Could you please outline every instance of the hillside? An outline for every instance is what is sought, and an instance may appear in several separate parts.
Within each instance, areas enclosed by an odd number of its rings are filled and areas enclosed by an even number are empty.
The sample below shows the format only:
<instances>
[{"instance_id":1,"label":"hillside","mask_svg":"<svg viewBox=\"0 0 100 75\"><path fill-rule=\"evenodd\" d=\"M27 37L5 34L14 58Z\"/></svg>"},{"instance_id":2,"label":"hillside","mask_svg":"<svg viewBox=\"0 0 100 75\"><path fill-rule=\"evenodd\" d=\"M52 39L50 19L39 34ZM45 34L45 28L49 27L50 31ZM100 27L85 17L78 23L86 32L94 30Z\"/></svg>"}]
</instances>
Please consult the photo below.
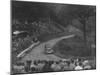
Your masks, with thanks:
<instances>
[{"instance_id":1,"label":"hillside","mask_svg":"<svg viewBox=\"0 0 100 75\"><path fill-rule=\"evenodd\" d=\"M65 58L71 56L96 56L96 8L95 6L91 6L85 5L87 6L81 5L75 5L67 4L69 5L62 4L50 3L30 2L26 2L12 1L12 23L11 27L12 31L12 50L11 49L12 55L12 61L16 62L16 57L18 54L26 49L36 41L36 40L40 42L40 43L44 43L48 41L52 40L65 36L72 34L76 35L75 36L75 37L67 39L61 40L57 43L56 44L53 48L55 52L54 55L59 57L63 57ZM22 32L26 32L16 35L14 35L13 32L16 32L14 31ZM34 49L35 48L31 49L34 50ZM41 49L39 48L38 48L39 50ZM32 53L34 54L33 51Z\"/></svg>"}]
</instances>

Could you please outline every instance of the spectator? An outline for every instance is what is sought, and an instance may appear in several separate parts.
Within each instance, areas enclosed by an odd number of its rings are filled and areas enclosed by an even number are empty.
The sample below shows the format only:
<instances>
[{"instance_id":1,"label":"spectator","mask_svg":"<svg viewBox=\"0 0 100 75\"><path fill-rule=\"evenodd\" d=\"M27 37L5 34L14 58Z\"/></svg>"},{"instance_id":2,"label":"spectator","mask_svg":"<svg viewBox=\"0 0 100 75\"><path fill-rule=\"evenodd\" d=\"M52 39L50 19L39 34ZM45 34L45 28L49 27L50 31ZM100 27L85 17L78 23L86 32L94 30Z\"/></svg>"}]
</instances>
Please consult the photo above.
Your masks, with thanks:
<instances>
[{"instance_id":1,"label":"spectator","mask_svg":"<svg viewBox=\"0 0 100 75\"><path fill-rule=\"evenodd\" d=\"M92 68L92 67L89 62L90 61L86 60L83 62L84 69L87 70Z\"/></svg>"},{"instance_id":2,"label":"spectator","mask_svg":"<svg viewBox=\"0 0 100 75\"><path fill-rule=\"evenodd\" d=\"M75 66L75 62L73 61L71 62L70 62L69 66L69 70L74 70Z\"/></svg>"},{"instance_id":3,"label":"spectator","mask_svg":"<svg viewBox=\"0 0 100 75\"><path fill-rule=\"evenodd\" d=\"M87 60L85 60L81 63L84 65L88 64L90 62Z\"/></svg>"},{"instance_id":4,"label":"spectator","mask_svg":"<svg viewBox=\"0 0 100 75\"><path fill-rule=\"evenodd\" d=\"M14 69L16 73L19 73L24 72L24 63L18 62L19 63L15 63L17 64L13 66Z\"/></svg>"},{"instance_id":5,"label":"spectator","mask_svg":"<svg viewBox=\"0 0 100 75\"><path fill-rule=\"evenodd\" d=\"M41 61L39 61L37 66L38 72L42 72L42 70L45 64Z\"/></svg>"},{"instance_id":6,"label":"spectator","mask_svg":"<svg viewBox=\"0 0 100 75\"><path fill-rule=\"evenodd\" d=\"M89 64L87 64L84 66L84 70L88 70L92 68Z\"/></svg>"},{"instance_id":7,"label":"spectator","mask_svg":"<svg viewBox=\"0 0 100 75\"><path fill-rule=\"evenodd\" d=\"M35 60L34 63L35 72L38 72L38 62L40 61Z\"/></svg>"},{"instance_id":8,"label":"spectator","mask_svg":"<svg viewBox=\"0 0 100 75\"><path fill-rule=\"evenodd\" d=\"M60 63L55 61L51 66L51 67L53 70L54 71L61 71L61 66L58 64Z\"/></svg>"},{"instance_id":9,"label":"spectator","mask_svg":"<svg viewBox=\"0 0 100 75\"><path fill-rule=\"evenodd\" d=\"M49 72L53 71L51 67L51 63L48 63L48 61L45 61L45 64L43 68L43 72Z\"/></svg>"},{"instance_id":10,"label":"spectator","mask_svg":"<svg viewBox=\"0 0 100 75\"><path fill-rule=\"evenodd\" d=\"M24 63L20 62L16 63L13 67L12 69L14 70L14 73L23 73L27 72L28 73L33 72L31 73L42 72L52 72L55 71L53 72L59 71L63 71L78 70L84 70L82 69L86 70L90 69L95 68L96 64L95 66L94 60L90 61L91 60L86 60L82 61L82 59L80 60L81 59L77 59L77 61L73 59L72 61L72 59L70 60L63 59L63 60L54 61L50 60L46 61L48 60L37 60L31 61L33 60L27 60L24 66Z\"/></svg>"},{"instance_id":11,"label":"spectator","mask_svg":"<svg viewBox=\"0 0 100 75\"><path fill-rule=\"evenodd\" d=\"M35 67L37 66L33 63L35 62L32 62L30 68L31 68L31 72L35 72Z\"/></svg>"},{"instance_id":12,"label":"spectator","mask_svg":"<svg viewBox=\"0 0 100 75\"><path fill-rule=\"evenodd\" d=\"M63 70L63 71L67 71L70 70L69 66L70 62L66 62L66 65L64 65Z\"/></svg>"},{"instance_id":13,"label":"spectator","mask_svg":"<svg viewBox=\"0 0 100 75\"><path fill-rule=\"evenodd\" d=\"M59 64L62 69L66 64L66 60L64 59L62 60L60 60Z\"/></svg>"},{"instance_id":14,"label":"spectator","mask_svg":"<svg viewBox=\"0 0 100 75\"><path fill-rule=\"evenodd\" d=\"M32 60L27 60L26 63L25 68L26 72L30 72L31 70L31 66Z\"/></svg>"},{"instance_id":15,"label":"spectator","mask_svg":"<svg viewBox=\"0 0 100 75\"><path fill-rule=\"evenodd\" d=\"M76 65L75 70L82 70L83 69L82 64L83 63L78 63L77 61Z\"/></svg>"}]
</instances>

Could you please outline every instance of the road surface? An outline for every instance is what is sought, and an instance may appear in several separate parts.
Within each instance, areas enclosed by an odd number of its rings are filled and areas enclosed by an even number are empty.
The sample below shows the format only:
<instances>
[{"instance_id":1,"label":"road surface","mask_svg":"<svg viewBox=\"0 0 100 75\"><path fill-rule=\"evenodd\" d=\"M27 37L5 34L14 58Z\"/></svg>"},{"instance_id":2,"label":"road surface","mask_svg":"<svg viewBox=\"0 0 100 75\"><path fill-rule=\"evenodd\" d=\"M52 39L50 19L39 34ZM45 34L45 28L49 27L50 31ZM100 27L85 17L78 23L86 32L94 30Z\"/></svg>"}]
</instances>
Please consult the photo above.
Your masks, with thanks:
<instances>
[{"instance_id":1,"label":"road surface","mask_svg":"<svg viewBox=\"0 0 100 75\"><path fill-rule=\"evenodd\" d=\"M63 59L53 54L45 54L44 51L45 49L44 48L46 44L49 44L51 48L52 47L58 42L63 39L65 39L70 38L76 36L74 34L70 35L64 36L57 38L53 39L46 42L40 44L34 48L27 54L23 57L21 61L32 60L58 60Z\"/></svg>"}]
</instances>

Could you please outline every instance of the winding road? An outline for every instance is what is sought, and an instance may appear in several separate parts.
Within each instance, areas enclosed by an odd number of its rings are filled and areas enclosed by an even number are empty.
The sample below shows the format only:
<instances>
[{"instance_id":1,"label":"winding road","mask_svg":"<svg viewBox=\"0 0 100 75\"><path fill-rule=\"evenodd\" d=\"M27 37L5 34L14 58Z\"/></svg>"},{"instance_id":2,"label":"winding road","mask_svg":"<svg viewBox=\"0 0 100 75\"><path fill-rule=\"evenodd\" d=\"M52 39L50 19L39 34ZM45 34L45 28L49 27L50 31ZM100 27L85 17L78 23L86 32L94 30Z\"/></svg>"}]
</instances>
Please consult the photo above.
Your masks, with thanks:
<instances>
[{"instance_id":1,"label":"winding road","mask_svg":"<svg viewBox=\"0 0 100 75\"><path fill-rule=\"evenodd\" d=\"M53 54L45 54L44 51L45 49L44 48L46 44L49 44L51 48L52 47L58 42L63 39L65 39L70 38L75 36L75 34L71 34L73 35L62 36L62 37L52 39L46 42L40 44L35 47L27 54L21 59L21 61L32 60L58 60L63 59Z\"/></svg>"}]
</instances>

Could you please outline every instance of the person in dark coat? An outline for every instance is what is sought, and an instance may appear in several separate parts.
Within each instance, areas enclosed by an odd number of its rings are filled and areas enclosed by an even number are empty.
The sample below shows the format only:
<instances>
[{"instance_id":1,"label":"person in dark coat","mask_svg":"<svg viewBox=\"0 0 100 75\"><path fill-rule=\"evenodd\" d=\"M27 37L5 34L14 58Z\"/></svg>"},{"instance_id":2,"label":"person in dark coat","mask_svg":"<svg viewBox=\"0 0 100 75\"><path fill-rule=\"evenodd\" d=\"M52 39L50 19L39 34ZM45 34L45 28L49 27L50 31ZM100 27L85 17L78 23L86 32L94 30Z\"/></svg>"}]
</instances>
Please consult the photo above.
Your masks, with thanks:
<instances>
[{"instance_id":1,"label":"person in dark coat","mask_svg":"<svg viewBox=\"0 0 100 75\"><path fill-rule=\"evenodd\" d=\"M51 68L51 64L53 63L51 63L47 61L46 60L44 67L43 68L43 72L52 72L53 70Z\"/></svg>"},{"instance_id":2,"label":"person in dark coat","mask_svg":"<svg viewBox=\"0 0 100 75\"><path fill-rule=\"evenodd\" d=\"M27 60L26 62L25 69L26 72L30 72L31 70L30 65L31 67L31 63L32 61L31 60Z\"/></svg>"}]
</instances>

